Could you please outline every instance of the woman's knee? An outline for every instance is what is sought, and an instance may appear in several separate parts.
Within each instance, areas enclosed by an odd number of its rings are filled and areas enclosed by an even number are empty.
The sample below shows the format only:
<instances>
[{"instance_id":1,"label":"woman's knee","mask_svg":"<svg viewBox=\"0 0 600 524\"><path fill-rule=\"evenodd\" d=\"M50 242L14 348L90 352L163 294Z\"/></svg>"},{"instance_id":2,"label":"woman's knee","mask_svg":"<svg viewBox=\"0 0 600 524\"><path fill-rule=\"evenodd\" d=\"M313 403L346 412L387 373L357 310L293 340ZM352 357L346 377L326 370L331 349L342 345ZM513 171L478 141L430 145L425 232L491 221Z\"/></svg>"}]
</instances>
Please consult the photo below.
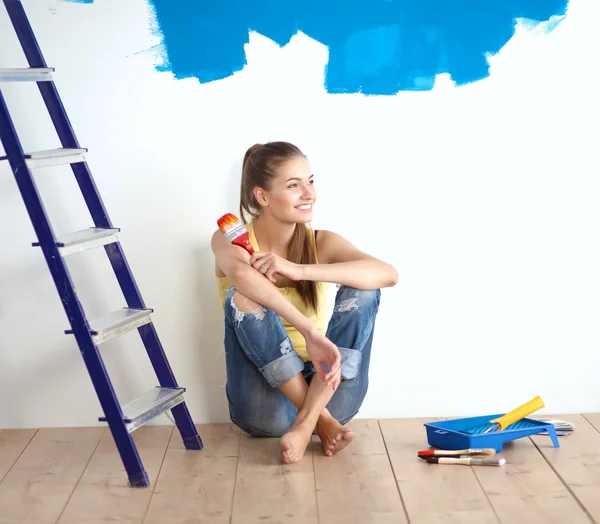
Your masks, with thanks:
<instances>
[{"instance_id":1,"label":"woman's knee","mask_svg":"<svg viewBox=\"0 0 600 524\"><path fill-rule=\"evenodd\" d=\"M361 311L378 308L380 301L381 292L379 289L369 290L364 290L342 285L339 289L336 296L336 302L334 311L342 313L345 312L349 312L354 310Z\"/></svg>"},{"instance_id":2,"label":"woman's knee","mask_svg":"<svg viewBox=\"0 0 600 524\"><path fill-rule=\"evenodd\" d=\"M257 326L264 326L265 323L271 325L276 324L281 322L278 315L273 311L247 297L243 294L232 287L229 291L225 303L225 313L226 321L232 325L237 327L246 319L257 321Z\"/></svg>"},{"instance_id":3,"label":"woman's knee","mask_svg":"<svg viewBox=\"0 0 600 524\"><path fill-rule=\"evenodd\" d=\"M278 314L272 310L258 304L236 291L231 290L228 297L229 308L227 309L228 325L236 340L236 345L249 359L272 388L277 388L292 378L304 369L304 363L297 354Z\"/></svg>"},{"instance_id":4,"label":"woman's knee","mask_svg":"<svg viewBox=\"0 0 600 524\"><path fill-rule=\"evenodd\" d=\"M265 307L250 299L238 291L236 291L231 295L230 303L236 314L236 318L240 316L244 316L251 313L257 320L263 320L267 311Z\"/></svg>"}]
</instances>

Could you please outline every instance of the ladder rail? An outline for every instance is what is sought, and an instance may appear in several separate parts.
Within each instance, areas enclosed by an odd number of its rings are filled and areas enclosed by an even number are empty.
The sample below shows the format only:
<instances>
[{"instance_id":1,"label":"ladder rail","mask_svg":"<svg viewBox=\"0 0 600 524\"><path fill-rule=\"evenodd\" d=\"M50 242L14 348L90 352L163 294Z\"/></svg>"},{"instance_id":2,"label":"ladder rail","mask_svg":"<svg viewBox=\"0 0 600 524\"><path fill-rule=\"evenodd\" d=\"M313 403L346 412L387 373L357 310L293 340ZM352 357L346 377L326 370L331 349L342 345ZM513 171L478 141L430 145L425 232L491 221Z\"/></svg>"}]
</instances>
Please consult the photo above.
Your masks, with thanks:
<instances>
[{"instance_id":1,"label":"ladder rail","mask_svg":"<svg viewBox=\"0 0 600 524\"><path fill-rule=\"evenodd\" d=\"M80 145L54 82L37 82L39 91L46 106L62 146L66 148L80 149ZM8 14L30 67L48 67L20 0L4 0ZM81 191L95 226L101 228L114 228L86 161L71 164L71 168ZM108 256L128 306L137 309L147 309L119 242L105 247Z\"/></svg>"},{"instance_id":2,"label":"ladder rail","mask_svg":"<svg viewBox=\"0 0 600 524\"><path fill-rule=\"evenodd\" d=\"M20 0L3 0L5 7L30 67L35 68L47 68L46 62ZM39 82L37 84L62 146L69 149L79 149L80 146L57 89L53 81ZM121 245L119 241L103 246L128 306L133 309L147 309ZM95 226L99 228L114 228L86 161L71 163L71 167ZM150 323L137 328L160 385L173 388L179 387L165 353L153 323ZM203 444L185 402L172 407L172 412L186 449L203 449Z\"/></svg>"},{"instance_id":3,"label":"ladder rail","mask_svg":"<svg viewBox=\"0 0 600 524\"><path fill-rule=\"evenodd\" d=\"M3 0L20 43L30 67L35 68L44 68L48 67L20 0ZM51 82L37 82L37 84L61 143L64 148L81 148L55 84ZM115 242L104 247L128 307L136 309L147 309L120 242ZM84 161L71 164L72 170L92 218L96 227L107 228L114 228L86 161ZM160 385L166 387L179 387L154 326L150 323L138 329ZM203 444L195 428L187 404L183 403L173 407L172 412L187 449L202 449ZM194 428L191 432L184 428Z\"/></svg>"},{"instance_id":4,"label":"ladder rail","mask_svg":"<svg viewBox=\"0 0 600 524\"><path fill-rule=\"evenodd\" d=\"M121 454L123 462L133 485L146 486L149 482L138 452L125 425L123 413L103 362L90 334L90 328L81 304L74 290L74 286L68 268L58 249L56 238L31 172L26 164L25 156L3 95L0 89L0 138L6 153L20 192L24 201L44 257L48 266L95 390L119 449L128 448L128 452Z\"/></svg>"}]
</instances>

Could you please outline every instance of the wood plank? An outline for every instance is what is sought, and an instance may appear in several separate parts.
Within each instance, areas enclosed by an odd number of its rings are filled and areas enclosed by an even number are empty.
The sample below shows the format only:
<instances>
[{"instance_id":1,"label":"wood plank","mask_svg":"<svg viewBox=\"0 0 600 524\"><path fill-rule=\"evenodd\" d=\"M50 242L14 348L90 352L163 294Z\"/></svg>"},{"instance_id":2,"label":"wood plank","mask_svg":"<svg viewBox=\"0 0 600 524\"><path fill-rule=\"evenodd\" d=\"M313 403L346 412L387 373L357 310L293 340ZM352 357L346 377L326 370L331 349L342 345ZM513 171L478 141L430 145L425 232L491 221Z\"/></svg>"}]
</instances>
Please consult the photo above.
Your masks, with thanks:
<instances>
[{"instance_id":1,"label":"wood plank","mask_svg":"<svg viewBox=\"0 0 600 524\"><path fill-rule=\"evenodd\" d=\"M203 451L189 451L184 449L179 433L175 430L172 435L166 455L156 483L144 524L229 524L238 458L240 431L231 424L209 424L197 426L204 444Z\"/></svg>"},{"instance_id":2,"label":"wood plank","mask_svg":"<svg viewBox=\"0 0 600 524\"><path fill-rule=\"evenodd\" d=\"M173 426L144 426L132 434L151 484L150 488L133 489L129 486L126 472L110 431L105 432L84 473L59 520L59 524L97 524L118 521L124 524L141 524L149 504L157 477L173 430Z\"/></svg>"},{"instance_id":3,"label":"wood plank","mask_svg":"<svg viewBox=\"0 0 600 524\"><path fill-rule=\"evenodd\" d=\"M237 427L230 423L223 424L202 424L196 426L203 442L204 447L201 451L203 456L212 457L238 457L241 431ZM171 438L169 445L169 450L178 450L185 451L184 445L178 430L175 430Z\"/></svg>"},{"instance_id":4,"label":"wood plank","mask_svg":"<svg viewBox=\"0 0 600 524\"><path fill-rule=\"evenodd\" d=\"M327 457L320 451L314 453L314 462L319 518L320 524L400 524L408 522L392 470L377 420L358 419L351 422L349 426L355 433L354 441L341 452L332 457Z\"/></svg>"},{"instance_id":5,"label":"wood plank","mask_svg":"<svg viewBox=\"0 0 600 524\"><path fill-rule=\"evenodd\" d=\"M531 438L562 480L570 489L594 520L600 521L600 432L581 415L552 415L555 418L572 422L577 426L571 435L559 437L560 448L554 448L549 438L543 435L535 435Z\"/></svg>"},{"instance_id":6,"label":"wood plank","mask_svg":"<svg viewBox=\"0 0 600 524\"><path fill-rule=\"evenodd\" d=\"M36 429L11 429L9 430L0 430L0 483L25 449L37 431Z\"/></svg>"},{"instance_id":7,"label":"wood plank","mask_svg":"<svg viewBox=\"0 0 600 524\"><path fill-rule=\"evenodd\" d=\"M283 464L281 457L281 449L278 438L254 438L242 433L232 515L232 524L276 523L295 524L318 524L313 458L313 444L310 444L302 461L295 464Z\"/></svg>"},{"instance_id":8,"label":"wood plank","mask_svg":"<svg viewBox=\"0 0 600 524\"><path fill-rule=\"evenodd\" d=\"M0 523L5 524L28 522L43 524L55 524L81 476L105 429L98 428L58 428L40 429L0 485Z\"/></svg>"},{"instance_id":9,"label":"wood plank","mask_svg":"<svg viewBox=\"0 0 600 524\"><path fill-rule=\"evenodd\" d=\"M504 444L502 452L497 456L506 458L507 463L500 468L490 467L476 467L472 468L501 522L512 524L516 522L524 522L528 524L565 523L574 524L591 522L588 515L583 511L579 504L549 465L528 437Z\"/></svg>"},{"instance_id":10,"label":"wood plank","mask_svg":"<svg viewBox=\"0 0 600 524\"><path fill-rule=\"evenodd\" d=\"M417 450L429 449L424 423L435 419L429 419L381 419L380 424L395 475L411 524L436 523L497 523L498 519L471 467L429 464L425 461L417 457Z\"/></svg>"},{"instance_id":11,"label":"wood plank","mask_svg":"<svg viewBox=\"0 0 600 524\"><path fill-rule=\"evenodd\" d=\"M584 416L587 420L588 422L594 426L596 430L600 432L600 413L595 413L593 414L584 414Z\"/></svg>"}]
</instances>

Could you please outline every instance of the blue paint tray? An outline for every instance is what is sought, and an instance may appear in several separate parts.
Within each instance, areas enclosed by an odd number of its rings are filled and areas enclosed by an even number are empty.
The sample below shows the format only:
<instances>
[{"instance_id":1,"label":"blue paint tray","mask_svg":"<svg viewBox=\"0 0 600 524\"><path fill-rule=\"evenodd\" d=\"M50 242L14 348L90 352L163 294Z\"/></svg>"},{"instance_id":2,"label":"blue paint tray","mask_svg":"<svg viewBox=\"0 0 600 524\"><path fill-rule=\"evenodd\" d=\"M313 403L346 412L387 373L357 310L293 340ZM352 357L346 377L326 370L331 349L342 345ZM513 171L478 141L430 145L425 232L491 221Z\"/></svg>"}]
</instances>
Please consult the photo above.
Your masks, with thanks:
<instances>
[{"instance_id":1,"label":"blue paint tray","mask_svg":"<svg viewBox=\"0 0 600 524\"><path fill-rule=\"evenodd\" d=\"M502 431L495 429L487 433L483 433L491 426L490 421L505 414L498 414L485 416L439 421L424 424L426 428L428 442L430 446L448 450L452 450L472 448L493 448L498 452L502 451L502 446L506 442L536 434L547 432L551 439L554 447L558 448L559 444L555 428L552 423L526 418L519 420Z\"/></svg>"}]
</instances>

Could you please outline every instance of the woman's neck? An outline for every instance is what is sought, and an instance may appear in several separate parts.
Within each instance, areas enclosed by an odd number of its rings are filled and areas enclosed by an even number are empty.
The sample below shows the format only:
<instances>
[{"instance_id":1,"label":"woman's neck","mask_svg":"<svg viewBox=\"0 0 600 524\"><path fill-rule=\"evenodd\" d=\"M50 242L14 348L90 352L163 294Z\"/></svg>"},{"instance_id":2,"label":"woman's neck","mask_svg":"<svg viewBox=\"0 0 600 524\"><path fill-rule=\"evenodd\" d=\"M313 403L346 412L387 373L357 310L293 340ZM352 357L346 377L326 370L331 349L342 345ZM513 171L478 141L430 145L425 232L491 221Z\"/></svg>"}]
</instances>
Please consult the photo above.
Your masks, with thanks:
<instances>
[{"instance_id":1,"label":"woman's neck","mask_svg":"<svg viewBox=\"0 0 600 524\"><path fill-rule=\"evenodd\" d=\"M287 256L288 245L296 228L296 224L290 224L282 223L268 216L261 216L253 221L254 234L261 251L271 252L283 257Z\"/></svg>"}]
</instances>

